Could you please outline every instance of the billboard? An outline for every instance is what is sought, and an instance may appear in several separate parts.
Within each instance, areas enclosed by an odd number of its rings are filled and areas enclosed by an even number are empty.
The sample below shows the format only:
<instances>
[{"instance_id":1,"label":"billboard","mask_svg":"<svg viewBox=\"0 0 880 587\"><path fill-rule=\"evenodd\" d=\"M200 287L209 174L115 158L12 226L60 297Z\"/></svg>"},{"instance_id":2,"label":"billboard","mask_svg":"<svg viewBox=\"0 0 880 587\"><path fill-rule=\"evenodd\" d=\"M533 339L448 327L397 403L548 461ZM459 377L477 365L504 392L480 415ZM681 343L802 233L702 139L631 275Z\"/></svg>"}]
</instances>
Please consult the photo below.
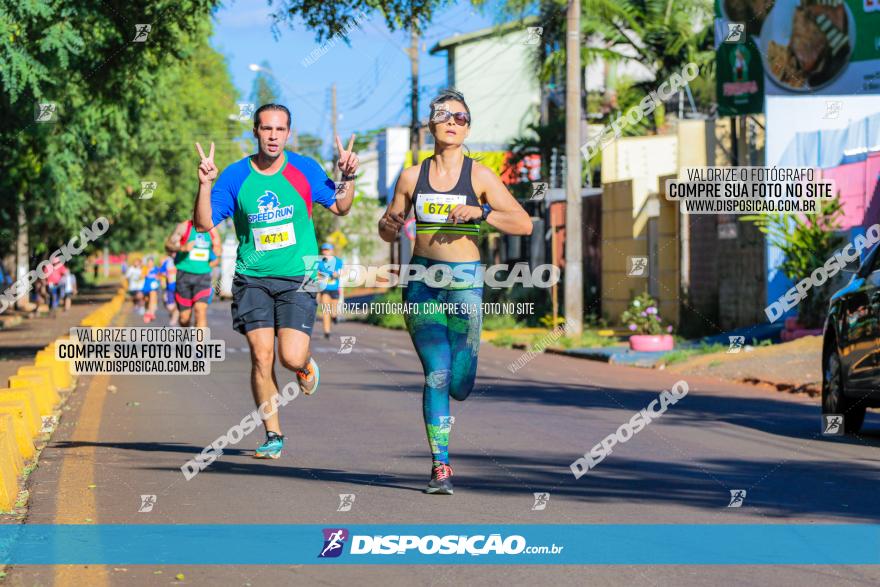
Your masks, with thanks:
<instances>
[{"instance_id":1,"label":"billboard","mask_svg":"<svg viewBox=\"0 0 880 587\"><path fill-rule=\"evenodd\" d=\"M719 110L724 116L760 112L761 93L780 96L812 95L880 94L880 2L875 0L716 0L715 4Z\"/></svg>"}]
</instances>

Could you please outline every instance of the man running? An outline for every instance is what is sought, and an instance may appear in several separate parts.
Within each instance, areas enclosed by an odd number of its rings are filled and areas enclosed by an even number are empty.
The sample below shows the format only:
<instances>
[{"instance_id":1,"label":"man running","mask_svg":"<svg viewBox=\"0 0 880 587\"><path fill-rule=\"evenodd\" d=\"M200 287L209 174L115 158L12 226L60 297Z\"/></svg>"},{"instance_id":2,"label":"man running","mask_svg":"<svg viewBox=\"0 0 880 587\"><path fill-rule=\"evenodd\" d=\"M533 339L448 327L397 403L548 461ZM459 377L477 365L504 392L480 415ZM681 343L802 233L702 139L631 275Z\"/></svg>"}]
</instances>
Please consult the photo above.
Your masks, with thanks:
<instances>
[{"instance_id":1,"label":"man running","mask_svg":"<svg viewBox=\"0 0 880 587\"><path fill-rule=\"evenodd\" d=\"M134 303L136 311L141 315L145 314L143 303L143 288L145 279L141 264L141 260L138 257L132 264L127 266L124 272L127 281L129 294L130 294Z\"/></svg>"},{"instance_id":2,"label":"man running","mask_svg":"<svg viewBox=\"0 0 880 587\"><path fill-rule=\"evenodd\" d=\"M334 246L330 243L325 243L320 247L321 258L318 263L317 268L319 282L321 286L318 300L321 305L323 331L325 339L330 339L331 319L334 323L337 318L337 306L340 295L340 273L344 262L334 254Z\"/></svg>"},{"instance_id":3,"label":"man running","mask_svg":"<svg viewBox=\"0 0 880 587\"><path fill-rule=\"evenodd\" d=\"M206 156L200 144L195 144L201 159L198 172L199 188L194 214L195 228L206 232L229 216L233 218L239 243L232 292L233 327L247 338L251 353L251 387L256 406L268 403L279 392L274 370L276 336L278 340L277 356L283 366L294 371L301 389L308 396L315 392L319 382L319 369L308 349L317 306L315 287L304 287L313 279L314 267L305 265L304 257L318 259L318 249L312 217L313 204L317 202L338 216L347 214L352 204L358 159L353 150L354 134L346 151L336 136L342 182L335 184L318 163L307 157L283 150L290 136L291 117L287 107L276 104L265 104L255 111L253 133L258 142L258 152L228 166L211 189L219 171L213 162L214 144ZM266 441L255 452L255 458L279 458L284 442L276 409L265 419Z\"/></svg>"},{"instance_id":4,"label":"man running","mask_svg":"<svg viewBox=\"0 0 880 587\"><path fill-rule=\"evenodd\" d=\"M208 231L196 231L191 219L178 224L165 243L166 250L177 253L174 261L177 271L175 285L175 298L179 312L179 324L183 327L190 327L195 313L195 327L201 328L207 327L207 307L213 299L212 268L219 264L221 249L221 240L217 228L212 228Z\"/></svg>"},{"instance_id":5,"label":"man running","mask_svg":"<svg viewBox=\"0 0 880 587\"><path fill-rule=\"evenodd\" d=\"M146 310L143 317L145 325L155 320L158 303L159 285L159 268L155 263L153 256L149 255L146 259L145 266L145 278L143 288L143 294L146 305Z\"/></svg>"}]
</instances>

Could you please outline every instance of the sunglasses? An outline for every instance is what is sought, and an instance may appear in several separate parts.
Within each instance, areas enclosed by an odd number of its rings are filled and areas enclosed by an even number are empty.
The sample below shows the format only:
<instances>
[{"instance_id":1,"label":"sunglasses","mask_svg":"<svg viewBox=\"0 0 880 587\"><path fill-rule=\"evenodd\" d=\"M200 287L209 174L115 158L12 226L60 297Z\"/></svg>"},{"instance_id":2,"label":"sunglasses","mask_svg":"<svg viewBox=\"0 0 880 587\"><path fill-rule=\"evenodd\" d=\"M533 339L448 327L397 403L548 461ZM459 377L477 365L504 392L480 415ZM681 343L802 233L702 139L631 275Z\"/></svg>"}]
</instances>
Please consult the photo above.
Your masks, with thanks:
<instances>
[{"instance_id":1,"label":"sunglasses","mask_svg":"<svg viewBox=\"0 0 880 587\"><path fill-rule=\"evenodd\" d=\"M437 123L445 123L451 118L453 118L456 124L460 126L464 126L470 123L471 119L469 114L466 112L457 112L453 113L447 110L438 110L434 112L430 122Z\"/></svg>"}]
</instances>

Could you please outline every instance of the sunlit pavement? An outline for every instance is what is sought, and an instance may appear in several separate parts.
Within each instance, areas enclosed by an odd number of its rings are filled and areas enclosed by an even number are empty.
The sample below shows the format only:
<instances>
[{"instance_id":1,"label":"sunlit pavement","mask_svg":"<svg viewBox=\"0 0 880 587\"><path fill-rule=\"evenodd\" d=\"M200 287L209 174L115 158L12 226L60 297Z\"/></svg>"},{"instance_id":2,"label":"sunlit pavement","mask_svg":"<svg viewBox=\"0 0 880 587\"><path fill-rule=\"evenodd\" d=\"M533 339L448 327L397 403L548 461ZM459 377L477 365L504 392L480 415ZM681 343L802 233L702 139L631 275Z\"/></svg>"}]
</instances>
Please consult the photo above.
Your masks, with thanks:
<instances>
[{"instance_id":1,"label":"sunlit pavement","mask_svg":"<svg viewBox=\"0 0 880 587\"><path fill-rule=\"evenodd\" d=\"M421 368L406 333L346 322L336 326L332 339L325 342L316 323L312 349L321 369L321 386L316 396L298 397L280 413L288 445L279 461L253 460L250 455L263 438L258 429L189 482L179 467L254 409L248 385L249 359L244 338L231 330L228 303L216 303L210 309L212 337L226 339L227 359L207 376L97 376L84 378L30 481L29 523L285 524L434 523L514 524L685 523L876 523L880 517L876 496L880 418L870 414L860 437L847 439L822 437L816 401L705 378L617 366L552 355L539 355L514 374L506 368L523 354L483 344L477 386L467 402L452 404L451 460L456 472L454 497L423 495L431 470L422 421ZM821 580L847 584L875 583L880 574L874 567L501 566L131 566L125 567L17 567L8 578L13 585L86 584L152 585L173 583L202 585L367 584L395 585L464 583L497 584L705 584L716 579L725 583L812 584ZM686 380L691 392L578 480L568 466L680 379ZM728 508L731 490L747 490L742 508ZM533 510L535 492L550 492L546 509ZM351 353L340 354L340 335L356 337ZM355 494L351 511L339 512L340 494ZM142 512L142 495L156 495L152 511ZM279 368L279 382L288 382L292 374ZM129 324L142 325L132 313Z\"/></svg>"}]
</instances>

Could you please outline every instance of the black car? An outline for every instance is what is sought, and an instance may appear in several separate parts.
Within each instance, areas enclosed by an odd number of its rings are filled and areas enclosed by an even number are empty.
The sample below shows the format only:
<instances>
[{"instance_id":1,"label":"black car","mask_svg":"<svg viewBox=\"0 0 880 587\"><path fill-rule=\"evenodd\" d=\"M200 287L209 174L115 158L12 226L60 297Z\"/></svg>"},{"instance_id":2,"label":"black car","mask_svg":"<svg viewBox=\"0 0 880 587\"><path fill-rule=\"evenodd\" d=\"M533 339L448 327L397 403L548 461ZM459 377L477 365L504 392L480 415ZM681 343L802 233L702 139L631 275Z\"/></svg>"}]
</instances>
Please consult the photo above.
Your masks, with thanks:
<instances>
[{"instance_id":1,"label":"black car","mask_svg":"<svg viewBox=\"0 0 880 587\"><path fill-rule=\"evenodd\" d=\"M857 433L863 425L867 407L880 407L880 255L876 246L868 255L848 284L831 297L829 311L824 325L822 363L823 378L822 387L822 414L843 414L844 433Z\"/></svg>"}]
</instances>

